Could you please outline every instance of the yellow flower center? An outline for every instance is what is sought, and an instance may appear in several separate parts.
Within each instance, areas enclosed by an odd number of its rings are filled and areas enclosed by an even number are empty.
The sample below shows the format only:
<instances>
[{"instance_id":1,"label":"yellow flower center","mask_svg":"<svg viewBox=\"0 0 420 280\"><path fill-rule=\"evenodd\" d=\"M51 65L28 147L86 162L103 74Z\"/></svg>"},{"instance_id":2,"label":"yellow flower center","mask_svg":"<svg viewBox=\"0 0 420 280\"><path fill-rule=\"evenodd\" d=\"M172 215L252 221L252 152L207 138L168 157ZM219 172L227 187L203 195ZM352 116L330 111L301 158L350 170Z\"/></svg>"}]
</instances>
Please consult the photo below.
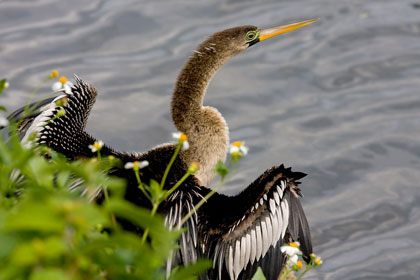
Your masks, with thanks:
<instances>
[{"instance_id":1,"label":"yellow flower center","mask_svg":"<svg viewBox=\"0 0 420 280\"><path fill-rule=\"evenodd\" d=\"M188 170L189 172L194 173L199 169L199 163L195 162L192 162L189 167Z\"/></svg>"},{"instance_id":2,"label":"yellow flower center","mask_svg":"<svg viewBox=\"0 0 420 280\"><path fill-rule=\"evenodd\" d=\"M316 266L318 266L322 264L322 260L319 258L317 258L317 260L316 258L314 262Z\"/></svg>"},{"instance_id":3,"label":"yellow flower center","mask_svg":"<svg viewBox=\"0 0 420 280\"><path fill-rule=\"evenodd\" d=\"M57 70L53 70L51 73L51 77L56 78L54 77L58 77L59 74Z\"/></svg>"},{"instance_id":4,"label":"yellow flower center","mask_svg":"<svg viewBox=\"0 0 420 280\"><path fill-rule=\"evenodd\" d=\"M298 248L299 246L300 245L294 242L292 242L288 245L291 247Z\"/></svg>"},{"instance_id":5,"label":"yellow flower center","mask_svg":"<svg viewBox=\"0 0 420 280\"><path fill-rule=\"evenodd\" d=\"M61 76L63 77L60 77L59 81L63 84L65 84L67 82L67 78L65 76Z\"/></svg>"},{"instance_id":6,"label":"yellow flower center","mask_svg":"<svg viewBox=\"0 0 420 280\"><path fill-rule=\"evenodd\" d=\"M301 269L303 265L301 261L297 261L296 266L297 264L298 269Z\"/></svg>"},{"instance_id":7,"label":"yellow flower center","mask_svg":"<svg viewBox=\"0 0 420 280\"><path fill-rule=\"evenodd\" d=\"M187 141L188 139L187 135L185 134L181 134L179 138L180 141Z\"/></svg>"},{"instance_id":8,"label":"yellow flower center","mask_svg":"<svg viewBox=\"0 0 420 280\"><path fill-rule=\"evenodd\" d=\"M138 167L139 163L138 161L134 161L133 164L134 167Z\"/></svg>"},{"instance_id":9,"label":"yellow flower center","mask_svg":"<svg viewBox=\"0 0 420 280\"><path fill-rule=\"evenodd\" d=\"M93 144L93 146L94 148L99 149L101 148L100 144L96 142Z\"/></svg>"},{"instance_id":10,"label":"yellow flower center","mask_svg":"<svg viewBox=\"0 0 420 280\"><path fill-rule=\"evenodd\" d=\"M238 148L242 146L242 142L240 141L236 141L232 143L232 146L238 147Z\"/></svg>"},{"instance_id":11,"label":"yellow flower center","mask_svg":"<svg viewBox=\"0 0 420 280\"><path fill-rule=\"evenodd\" d=\"M232 157L236 157L241 158L242 157L242 153L238 152L233 152L232 155Z\"/></svg>"}]
</instances>

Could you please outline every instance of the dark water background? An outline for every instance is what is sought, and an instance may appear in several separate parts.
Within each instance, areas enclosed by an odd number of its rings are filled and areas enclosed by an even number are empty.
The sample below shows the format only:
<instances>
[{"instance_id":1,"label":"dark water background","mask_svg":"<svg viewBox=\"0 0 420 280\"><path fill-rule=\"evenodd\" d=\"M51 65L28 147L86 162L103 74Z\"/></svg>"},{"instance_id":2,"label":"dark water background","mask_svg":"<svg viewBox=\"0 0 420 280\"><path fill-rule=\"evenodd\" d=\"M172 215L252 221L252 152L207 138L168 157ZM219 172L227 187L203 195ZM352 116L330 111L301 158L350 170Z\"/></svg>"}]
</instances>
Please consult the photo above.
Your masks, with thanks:
<instances>
[{"instance_id":1,"label":"dark water background","mask_svg":"<svg viewBox=\"0 0 420 280\"><path fill-rule=\"evenodd\" d=\"M169 105L174 81L185 60L207 35L232 26L250 24L265 28L307 19L322 18L315 24L257 45L225 65L212 81L204 103L219 108L230 126L232 140L246 140L251 152L241 164L241 172L222 191L231 194L238 192L268 167L282 163L309 174L302 186L304 194L303 204L312 228L315 251L325 259L324 265L306 279L420 279L420 2L415 0L366 0L208 1L80 1L34 0L30 1L3 1L0 5L0 76L9 78L10 87L0 101L11 110L23 105L38 82L54 68L70 78L74 72L96 86L100 93L90 118L88 131L117 149L142 151L169 140L174 128L170 120ZM50 93L50 84L40 91L40 97Z\"/></svg>"}]
</instances>

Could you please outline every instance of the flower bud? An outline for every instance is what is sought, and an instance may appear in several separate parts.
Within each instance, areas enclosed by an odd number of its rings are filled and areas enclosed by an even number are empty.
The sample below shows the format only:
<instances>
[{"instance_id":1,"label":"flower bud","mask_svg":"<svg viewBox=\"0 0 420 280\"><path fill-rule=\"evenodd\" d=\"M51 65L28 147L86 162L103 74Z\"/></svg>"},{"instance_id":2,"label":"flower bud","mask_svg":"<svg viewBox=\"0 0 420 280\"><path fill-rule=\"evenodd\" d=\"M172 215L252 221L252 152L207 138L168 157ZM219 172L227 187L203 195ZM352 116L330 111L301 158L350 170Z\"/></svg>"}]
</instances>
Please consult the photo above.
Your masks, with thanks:
<instances>
[{"instance_id":1,"label":"flower bud","mask_svg":"<svg viewBox=\"0 0 420 280\"><path fill-rule=\"evenodd\" d=\"M189 167L188 170L189 173L194 174L199 168L199 163L195 162L192 162Z\"/></svg>"}]
</instances>

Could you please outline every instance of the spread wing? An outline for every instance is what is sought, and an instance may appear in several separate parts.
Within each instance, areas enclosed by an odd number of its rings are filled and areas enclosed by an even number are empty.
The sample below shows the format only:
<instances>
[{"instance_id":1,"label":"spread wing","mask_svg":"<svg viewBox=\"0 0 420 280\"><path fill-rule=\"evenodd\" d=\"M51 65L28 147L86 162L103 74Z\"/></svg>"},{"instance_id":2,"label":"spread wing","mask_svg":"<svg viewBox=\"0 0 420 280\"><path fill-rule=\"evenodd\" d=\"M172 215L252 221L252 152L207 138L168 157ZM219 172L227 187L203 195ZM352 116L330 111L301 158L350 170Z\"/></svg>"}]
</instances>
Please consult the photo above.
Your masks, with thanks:
<instances>
[{"instance_id":1,"label":"spread wing","mask_svg":"<svg viewBox=\"0 0 420 280\"><path fill-rule=\"evenodd\" d=\"M166 211L165 220L165 224L171 229L177 229L186 228L187 230L182 233L180 238L178 241L179 249L172 252L172 255L168 258L166 267L167 275L169 277L171 269L179 265L184 265L196 262L200 256L198 235L198 217L197 212L195 209L195 205L204 197L200 194L202 191L198 185L187 182L171 195L166 203L169 206ZM182 219L192 211L193 215L186 221L184 225L181 224Z\"/></svg>"},{"instance_id":2,"label":"spread wing","mask_svg":"<svg viewBox=\"0 0 420 280\"><path fill-rule=\"evenodd\" d=\"M209 274L209 279L251 279L256 270L260 265L267 279L277 279L286 259L279 249L283 244L293 241L299 241L304 255L309 258L312 248L310 232L306 218L299 200L300 192L297 180L306 175L304 173L292 172L290 168L285 169L283 165L268 170L237 196L231 197L220 195L210 198L199 214L202 238L205 245L205 255L213 260L213 269Z\"/></svg>"},{"instance_id":3,"label":"spread wing","mask_svg":"<svg viewBox=\"0 0 420 280\"><path fill-rule=\"evenodd\" d=\"M30 138L35 136L35 141L40 144L45 144L54 150L62 153L70 159L82 156L88 157L93 155L88 146L95 142L95 138L86 133L85 129L88 117L97 96L97 92L95 88L75 76L76 83L71 89L69 93L60 91L58 96L46 99L40 102L30 104L27 108L23 107L17 110L8 117L10 121L18 124L18 131L24 145L31 145ZM102 153L107 154L114 154L115 152L107 146L102 148Z\"/></svg>"}]
</instances>

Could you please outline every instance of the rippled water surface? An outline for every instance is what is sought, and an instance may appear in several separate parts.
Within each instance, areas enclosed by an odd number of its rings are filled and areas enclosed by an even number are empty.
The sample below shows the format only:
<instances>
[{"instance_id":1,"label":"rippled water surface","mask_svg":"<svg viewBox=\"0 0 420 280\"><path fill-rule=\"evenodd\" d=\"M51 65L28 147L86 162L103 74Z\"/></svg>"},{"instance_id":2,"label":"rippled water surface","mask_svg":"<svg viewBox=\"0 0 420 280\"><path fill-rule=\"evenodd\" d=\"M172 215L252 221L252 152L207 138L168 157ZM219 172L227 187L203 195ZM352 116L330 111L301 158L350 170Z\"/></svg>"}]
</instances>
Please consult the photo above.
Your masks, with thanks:
<instances>
[{"instance_id":1,"label":"rippled water surface","mask_svg":"<svg viewBox=\"0 0 420 280\"><path fill-rule=\"evenodd\" d=\"M171 122L169 107L174 81L185 60L205 37L213 32L237 25L252 24L263 28L314 18L322 18L317 23L294 32L261 43L235 58L219 71L210 85L205 103L219 109L229 123L232 140L245 140L252 150L241 164L241 172L223 191L230 194L238 192L268 167L282 163L309 174L303 181L304 205L313 232L314 250L325 258L324 265L307 279L420 279L420 2L413 0L383 1L367 0L213 1L62 1L54 0L6 1L0 2L0 77L9 77L10 87L0 102L11 110L23 104L36 84L54 68L69 77L74 73L96 86L100 93L88 125L88 132L118 149L142 151L168 140L174 128ZM46 95L51 91L49 85L40 90Z\"/></svg>"}]
</instances>

